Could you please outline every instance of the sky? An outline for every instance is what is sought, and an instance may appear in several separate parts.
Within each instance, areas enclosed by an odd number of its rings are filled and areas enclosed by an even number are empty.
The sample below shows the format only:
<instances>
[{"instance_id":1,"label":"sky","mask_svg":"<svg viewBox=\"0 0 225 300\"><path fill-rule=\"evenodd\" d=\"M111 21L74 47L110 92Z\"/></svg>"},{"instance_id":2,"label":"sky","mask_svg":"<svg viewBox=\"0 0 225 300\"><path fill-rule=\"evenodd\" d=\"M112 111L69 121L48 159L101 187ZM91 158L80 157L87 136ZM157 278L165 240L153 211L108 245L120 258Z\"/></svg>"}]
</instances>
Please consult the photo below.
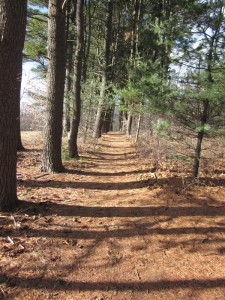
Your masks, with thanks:
<instances>
[{"instance_id":1,"label":"sky","mask_svg":"<svg viewBox=\"0 0 225 300\"><path fill-rule=\"evenodd\" d=\"M28 92L29 90L32 92L37 93L41 93L43 94L44 89L45 91L45 86L43 82L44 81L39 78L37 78L37 74L31 70L35 67L35 63L33 62L26 62L24 63L23 64L22 80L21 87L21 105L24 105L33 103L35 101L29 96Z\"/></svg>"},{"instance_id":2,"label":"sky","mask_svg":"<svg viewBox=\"0 0 225 300\"><path fill-rule=\"evenodd\" d=\"M37 79L37 77L36 73L32 71L32 68L36 67L34 62L24 62L23 65L22 79L21 88L21 104L30 104L34 101L33 100L28 94L28 90L30 90L33 92L43 91L45 89L43 86L43 81L40 80L42 79ZM41 12L46 13L47 13L48 9L42 6L33 5L29 4L30 7L36 9L38 8Z\"/></svg>"}]
</instances>

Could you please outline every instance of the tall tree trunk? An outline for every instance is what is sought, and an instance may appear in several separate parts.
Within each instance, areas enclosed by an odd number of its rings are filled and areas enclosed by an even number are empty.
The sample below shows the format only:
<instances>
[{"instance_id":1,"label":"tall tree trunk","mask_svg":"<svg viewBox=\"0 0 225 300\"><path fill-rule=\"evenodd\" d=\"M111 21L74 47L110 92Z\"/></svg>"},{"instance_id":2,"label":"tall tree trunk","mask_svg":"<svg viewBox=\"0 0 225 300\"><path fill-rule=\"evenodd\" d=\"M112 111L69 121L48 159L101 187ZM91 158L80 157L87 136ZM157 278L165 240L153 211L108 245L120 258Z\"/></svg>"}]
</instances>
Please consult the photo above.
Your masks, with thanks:
<instances>
[{"instance_id":1,"label":"tall tree trunk","mask_svg":"<svg viewBox=\"0 0 225 300\"><path fill-rule=\"evenodd\" d=\"M73 57L73 42L71 38L71 33L70 26L71 20L70 16L71 2L69 1L67 2L66 13L67 13L66 18L66 74L65 81L64 102L64 111L63 128L65 133L68 133L70 130L70 103L71 99L72 83L72 69L73 65L72 61Z\"/></svg>"},{"instance_id":2,"label":"tall tree trunk","mask_svg":"<svg viewBox=\"0 0 225 300\"><path fill-rule=\"evenodd\" d=\"M140 13L140 0L134 0L134 8L132 16L132 24L131 39L130 58L130 64L133 69L135 65L136 56L138 55L139 33ZM131 136L132 122L133 118L132 113L132 106L134 105L130 104L132 105L128 105L128 113L126 130L126 134L127 136Z\"/></svg>"},{"instance_id":3,"label":"tall tree trunk","mask_svg":"<svg viewBox=\"0 0 225 300\"><path fill-rule=\"evenodd\" d=\"M63 106L64 91L65 71L65 18L62 9L63 0L49 0L49 9L48 13L49 17L48 22L48 54L49 62L47 76L47 121L45 129L44 143L41 170L43 171L52 173L57 172L61 172L63 168L61 156L62 130Z\"/></svg>"},{"instance_id":4,"label":"tall tree trunk","mask_svg":"<svg viewBox=\"0 0 225 300\"><path fill-rule=\"evenodd\" d=\"M65 133L70 131L70 110L72 86L72 77L71 79L72 73L72 65L73 49L73 45L71 41L70 40L67 44L67 53L66 72L65 88L64 99L64 131Z\"/></svg>"},{"instance_id":5,"label":"tall tree trunk","mask_svg":"<svg viewBox=\"0 0 225 300\"><path fill-rule=\"evenodd\" d=\"M18 202L16 188L16 171L17 149L17 132L18 100L18 80L19 76L18 67L22 60L22 52L24 43L26 23L27 0L0 0L0 34L1 38L0 47L0 114L0 193L0 210L10 210L14 208Z\"/></svg>"},{"instance_id":6,"label":"tall tree trunk","mask_svg":"<svg viewBox=\"0 0 225 300\"><path fill-rule=\"evenodd\" d=\"M95 123L94 127L93 138L99 138L101 135L101 131L103 122L102 121L104 105L105 99L106 91L110 69L110 49L112 41L112 27L113 7L113 2L114 1L110 0L108 2L108 7L107 9L108 11L106 23L105 46L105 56L103 68L102 81L101 89L100 93L100 97L98 105Z\"/></svg>"},{"instance_id":7,"label":"tall tree trunk","mask_svg":"<svg viewBox=\"0 0 225 300\"><path fill-rule=\"evenodd\" d=\"M21 94L21 89L22 71L22 53L21 55L21 59L19 63L18 70L18 77L16 91L18 99L17 104L17 123L16 131L17 133L17 151L21 151L26 149L23 146L21 136L20 118L20 103L21 97L20 92Z\"/></svg>"},{"instance_id":8,"label":"tall tree trunk","mask_svg":"<svg viewBox=\"0 0 225 300\"><path fill-rule=\"evenodd\" d=\"M138 46L139 40L138 42L139 36L139 25L140 19L139 21L140 15L140 5L139 1L141 0L134 0L134 7L132 21L131 41L131 48L130 57L131 63L133 66L135 58L138 53Z\"/></svg>"},{"instance_id":9,"label":"tall tree trunk","mask_svg":"<svg viewBox=\"0 0 225 300\"><path fill-rule=\"evenodd\" d=\"M81 88L82 66L83 53L84 33L84 5L83 0L77 0L76 18L77 36L77 40L75 57L74 70L74 74L73 93L72 97L73 101L73 106L71 126L69 141L69 157L79 157L77 144L78 132L80 122L81 108Z\"/></svg>"},{"instance_id":10,"label":"tall tree trunk","mask_svg":"<svg viewBox=\"0 0 225 300\"><path fill-rule=\"evenodd\" d=\"M90 53L91 44L92 26L92 21L91 8L91 4L89 0L86 0L85 3L86 12L85 14L84 31L85 29L84 38L84 42L83 61L83 80L86 81L87 75L88 62Z\"/></svg>"}]
</instances>

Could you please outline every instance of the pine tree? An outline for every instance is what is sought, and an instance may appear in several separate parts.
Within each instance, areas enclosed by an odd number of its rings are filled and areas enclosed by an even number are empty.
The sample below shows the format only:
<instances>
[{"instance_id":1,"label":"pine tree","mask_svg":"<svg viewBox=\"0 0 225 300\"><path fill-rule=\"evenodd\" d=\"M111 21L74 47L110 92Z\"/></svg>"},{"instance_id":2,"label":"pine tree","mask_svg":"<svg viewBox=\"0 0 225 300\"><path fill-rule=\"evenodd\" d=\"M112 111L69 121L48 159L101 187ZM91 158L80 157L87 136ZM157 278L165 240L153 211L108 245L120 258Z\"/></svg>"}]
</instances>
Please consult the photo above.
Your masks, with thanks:
<instances>
[{"instance_id":1,"label":"pine tree","mask_svg":"<svg viewBox=\"0 0 225 300\"><path fill-rule=\"evenodd\" d=\"M73 106L71 126L70 134L69 139L69 157L78 157L78 148L77 144L78 132L80 122L81 108L81 90L82 68L83 51L84 45L84 5L83 0L77 0L76 15L77 40L74 67L73 93L72 94Z\"/></svg>"},{"instance_id":2,"label":"pine tree","mask_svg":"<svg viewBox=\"0 0 225 300\"><path fill-rule=\"evenodd\" d=\"M65 17L62 8L63 0L50 0L48 12L49 16L48 31L48 57L49 59L47 77L47 118L45 130L44 143L41 167L42 171L54 173L55 172L61 172L63 168L61 156L62 132L63 106L64 91L65 71Z\"/></svg>"},{"instance_id":3,"label":"pine tree","mask_svg":"<svg viewBox=\"0 0 225 300\"><path fill-rule=\"evenodd\" d=\"M18 82L20 75L19 67L22 62L22 53L25 36L27 2L23 0L18 1L14 0L2 0L0 3L0 30L1 34L0 53L0 99L1 97L0 106L0 178L0 210L11 210L17 205L16 178L16 161L17 139L17 124L19 100L18 99L18 92L19 86Z\"/></svg>"}]
</instances>

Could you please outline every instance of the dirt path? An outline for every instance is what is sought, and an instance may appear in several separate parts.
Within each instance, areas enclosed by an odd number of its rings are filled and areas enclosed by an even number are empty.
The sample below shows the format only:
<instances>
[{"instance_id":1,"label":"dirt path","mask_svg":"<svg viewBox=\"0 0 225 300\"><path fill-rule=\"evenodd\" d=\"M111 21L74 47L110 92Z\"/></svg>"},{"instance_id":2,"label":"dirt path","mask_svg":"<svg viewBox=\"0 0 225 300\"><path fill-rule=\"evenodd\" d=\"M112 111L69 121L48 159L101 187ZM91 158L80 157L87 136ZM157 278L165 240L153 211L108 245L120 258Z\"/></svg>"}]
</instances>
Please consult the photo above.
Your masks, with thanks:
<instances>
[{"instance_id":1,"label":"dirt path","mask_svg":"<svg viewBox=\"0 0 225 300\"><path fill-rule=\"evenodd\" d=\"M0 298L11 299L88 299L93 300L114 299L118 300L173 299L225 299L225 223L224 198L218 200L218 195L224 195L224 187L214 187L214 194L203 194L207 187L189 192L182 190L181 179L171 175L170 179L159 176L157 183L147 188L146 179L153 183L154 179L147 173L151 166L151 161L145 162L138 157L130 141L120 134L113 133L103 137L95 149L82 157L79 162L81 166L79 172L73 170L73 162L68 163L67 173L49 175L38 177L37 172L30 162L30 171L23 170L23 164L19 167L20 181L19 188L20 198L26 201L13 216L0 215L1 228L0 287Z\"/></svg>"}]
</instances>

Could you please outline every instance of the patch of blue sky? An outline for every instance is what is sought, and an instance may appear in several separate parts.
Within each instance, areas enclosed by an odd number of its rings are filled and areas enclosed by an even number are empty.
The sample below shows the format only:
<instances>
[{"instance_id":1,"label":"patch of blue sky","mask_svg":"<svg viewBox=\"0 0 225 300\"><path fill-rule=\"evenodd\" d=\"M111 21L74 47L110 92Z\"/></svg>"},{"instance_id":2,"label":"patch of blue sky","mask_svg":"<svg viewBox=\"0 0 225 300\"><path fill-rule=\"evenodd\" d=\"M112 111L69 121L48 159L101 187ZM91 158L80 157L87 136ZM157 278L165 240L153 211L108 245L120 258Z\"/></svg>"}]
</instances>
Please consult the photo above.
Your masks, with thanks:
<instances>
[{"instance_id":1,"label":"patch of blue sky","mask_svg":"<svg viewBox=\"0 0 225 300\"><path fill-rule=\"evenodd\" d=\"M46 13L48 12L48 8L42 5L38 5L30 4L28 6L33 9L37 9L41 11L39 12Z\"/></svg>"}]
</instances>

